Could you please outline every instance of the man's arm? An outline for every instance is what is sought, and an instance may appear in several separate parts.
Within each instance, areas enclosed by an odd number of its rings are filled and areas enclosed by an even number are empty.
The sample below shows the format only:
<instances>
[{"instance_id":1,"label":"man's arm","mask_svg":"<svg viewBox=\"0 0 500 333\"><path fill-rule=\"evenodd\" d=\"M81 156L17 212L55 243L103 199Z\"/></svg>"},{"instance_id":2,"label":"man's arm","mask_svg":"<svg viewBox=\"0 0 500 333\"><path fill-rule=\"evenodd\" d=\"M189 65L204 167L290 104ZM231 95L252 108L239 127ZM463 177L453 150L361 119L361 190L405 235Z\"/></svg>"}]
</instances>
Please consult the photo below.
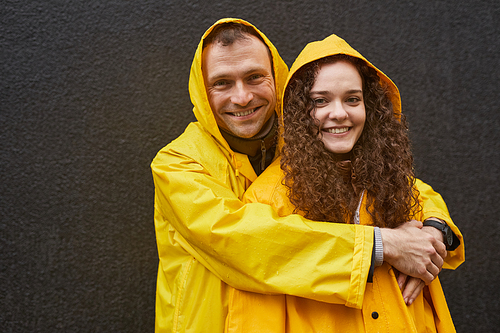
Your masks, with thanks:
<instances>
[{"instance_id":1,"label":"man's arm","mask_svg":"<svg viewBox=\"0 0 500 333\"><path fill-rule=\"evenodd\" d=\"M369 268L373 243L373 227L366 226L313 222L296 215L279 218L269 205L258 203L244 204L235 193L235 179L228 180L227 169L231 167L228 163L220 162L217 168L209 170L186 155L171 150L161 152L152 165L156 194L156 209L159 217L156 223L157 242L160 249L172 237L190 254L224 282L238 289L262 293L289 294L331 303L344 304L351 307L361 308ZM220 175L216 175L215 169L220 169ZM244 187L243 178L239 186ZM175 229L174 235L169 225Z\"/></svg>"}]
</instances>

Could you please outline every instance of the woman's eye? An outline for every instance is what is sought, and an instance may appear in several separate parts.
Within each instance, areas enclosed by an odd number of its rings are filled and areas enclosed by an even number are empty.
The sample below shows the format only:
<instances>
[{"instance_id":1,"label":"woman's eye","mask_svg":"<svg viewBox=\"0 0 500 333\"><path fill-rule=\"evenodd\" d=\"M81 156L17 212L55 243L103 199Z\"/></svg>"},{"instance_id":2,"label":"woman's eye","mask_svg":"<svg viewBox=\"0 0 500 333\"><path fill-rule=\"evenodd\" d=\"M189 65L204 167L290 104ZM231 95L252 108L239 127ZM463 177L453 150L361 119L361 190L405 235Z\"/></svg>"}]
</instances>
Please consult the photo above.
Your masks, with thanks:
<instances>
[{"instance_id":1,"label":"woman's eye","mask_svg":"<svg viewBox=\"0 0 500 333\"><path fill-rule=\"evenodd\" d=\"M361 99L357 97L351 97L347 99L347 102L350 103L356 103L361 101Z\"/></svg>"},{"instance_id":2,"label":"woman's eye","mask_svg":"<svg viewBox=\"0 0 500 333\"><path fill-rule=\"evenodd\" d=\"M316 98L315 100L314 98L314 102L316 105L320 105L326 103L326 100L323 98Z\"/></svg>"}]
</instances>

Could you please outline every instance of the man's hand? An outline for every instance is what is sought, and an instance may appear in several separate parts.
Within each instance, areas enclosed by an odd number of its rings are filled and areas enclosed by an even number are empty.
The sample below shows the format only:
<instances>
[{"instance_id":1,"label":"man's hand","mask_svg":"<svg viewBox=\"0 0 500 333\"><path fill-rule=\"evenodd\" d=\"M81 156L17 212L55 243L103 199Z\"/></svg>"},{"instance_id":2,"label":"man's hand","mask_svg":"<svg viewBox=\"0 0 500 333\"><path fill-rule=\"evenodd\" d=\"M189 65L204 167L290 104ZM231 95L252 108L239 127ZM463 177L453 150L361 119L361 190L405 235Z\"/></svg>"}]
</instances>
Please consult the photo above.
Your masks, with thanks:
<instances>
[{"instance_id":1,"label":"man's hand","mask_svg":"<svg viewBox=\"0 0 500 333\"><path fill-rule=\"evenodd\" d=\"M445 258L447 253L446 248L441 239L436 239L431 230L422 230L422 222L412 220L394 229L384 228L380 228L382 237L384 253L384 260L402 273L414 277L421 279L427 284L431 283L441 270Z\"/></svg>"},{"instance_id":2,"label":"man's hand","mask_svg":"<svg viewBox=\"0 0 500 333\"><path fill-rule=\"evenodd\" d=\"M425 283L422 279L409 276L396 270L395 269L399 287L402 292L402 296L404 300L407 305L411 305L418 296L422 291L425 286ZM434 236L437 240L443 241L443 234L437 229L433 227L427 226L423 226L422 230L427 232Z\"/></svg>"}]
</instances>

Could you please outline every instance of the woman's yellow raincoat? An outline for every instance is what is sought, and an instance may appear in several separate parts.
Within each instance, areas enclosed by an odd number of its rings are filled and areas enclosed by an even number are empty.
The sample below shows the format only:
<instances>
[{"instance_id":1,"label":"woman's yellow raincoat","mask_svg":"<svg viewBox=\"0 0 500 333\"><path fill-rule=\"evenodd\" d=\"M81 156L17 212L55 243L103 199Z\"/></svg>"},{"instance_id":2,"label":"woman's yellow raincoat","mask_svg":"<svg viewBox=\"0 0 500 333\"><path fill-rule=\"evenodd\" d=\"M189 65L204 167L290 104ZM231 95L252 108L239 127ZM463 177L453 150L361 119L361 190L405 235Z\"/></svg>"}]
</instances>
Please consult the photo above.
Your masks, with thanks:
<instances>
[{"instance_id":1,"label":"woman's yellow raincoat","mask_svg":"<svg viewBox=\"0 0 500 333\"><path fill-rule=\"evenodd\" d=\"M352 280L358 273L355 263L358 253L350 248L337 245L338 249L334 257L328 258L321 265L332 265L337 273L335 282L339 291L343 284L352 296L351 300L335 298L322 302L317 299L310 299L287 295L266 295L230 289L230 306L226 330L230 332L274 332L341 332L345 333L374 332L437 332L456 332L453 324L438 277L427 287L409 307L405 304L392 267L386 263L374 270L373 283L367 283L366 289L351 289L346 283L348 277ZM274 207L280 216L288 216L293 210L293 205L288 201L286 189L282 184L282 175L278 159L252 184L244 198L249 202L267 203ZM339 37L332 35L324 40L308 44L293 64L289 78L301 67L308 63L327 56L338 54L345 54L363 59L372 67L377 70L380 78L388 84L393 93L392 100L396 113L401 113L400 95L394 83ZM413 218L422 221L430 217L436 217L446 221L461 241L461 245L447 256L443 268L454 269L464 261L464 246L461 234L450 218L444 202L433 200L437 194L426 184L417 179L416 187L420 190L420 202L424 209ZM365 209L366 197L360 211L361 224L371 224L371 218ZM303 256L303 260L316 259L316 252L307 253L296 251ZM317 268L308 266L303 269L304 277L316 273ZM370 256L366 252L361 255L361 261L369 262ZM324 222L316 222L320 224L329 224ZM297 279L296 284L303 283Z\"/></svg>"},{"instance_id":2,"label":"woman's yellow raincoat","mask_svg":"<svg viewBox=\"0 0 500 333\"><path fill-rule=\"evenodd\" d=\"M217 24L233 21L251 25L239 19L222 19L207 30L197 48L190 73L189 90L197 122L189 124L184 133L161 150L151 164L155 186L155 224L159 261L156 303L156 332L223 332L227 320L230 287L260 293L294 295L330 303L342 303L355 308L361 308L368 274L373 243L373 228L369 226L316 223L295 215L280 218L268 204L254 203L244 205L242 201L244 192L257 177L246 155L234 153L220 133L208 102L201 70L202 41ZM275 75L277 100L281 97L288 70L275 48L265 36L261 34L271 52ZM443 202L439 194L433 194L428 201L429 208Z\"/></svg>"}]
</instances>

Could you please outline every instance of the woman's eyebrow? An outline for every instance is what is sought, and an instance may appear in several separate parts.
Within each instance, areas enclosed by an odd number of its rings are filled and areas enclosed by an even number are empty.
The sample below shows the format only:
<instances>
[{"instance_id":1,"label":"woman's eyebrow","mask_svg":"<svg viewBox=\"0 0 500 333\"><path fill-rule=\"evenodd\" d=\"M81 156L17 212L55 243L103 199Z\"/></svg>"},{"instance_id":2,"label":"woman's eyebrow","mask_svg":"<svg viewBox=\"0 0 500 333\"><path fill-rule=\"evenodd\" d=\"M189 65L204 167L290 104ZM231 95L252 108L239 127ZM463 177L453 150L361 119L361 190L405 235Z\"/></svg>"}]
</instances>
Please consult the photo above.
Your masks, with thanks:
<instances>
[{"instance_id":1,"label":"woman's eyebrow","mask_svg":"<svg viewBox=\"0 0 500 333\"><path fill-rule=\"evenodd\" d=\"M327 90L323 90L325 91L311 91L310 94L328 94L331 92ZM358 89L353 89L346 91L346 93L351 94L358 93L362 93L362 90Z\"/></svg>"}]
</instances>

